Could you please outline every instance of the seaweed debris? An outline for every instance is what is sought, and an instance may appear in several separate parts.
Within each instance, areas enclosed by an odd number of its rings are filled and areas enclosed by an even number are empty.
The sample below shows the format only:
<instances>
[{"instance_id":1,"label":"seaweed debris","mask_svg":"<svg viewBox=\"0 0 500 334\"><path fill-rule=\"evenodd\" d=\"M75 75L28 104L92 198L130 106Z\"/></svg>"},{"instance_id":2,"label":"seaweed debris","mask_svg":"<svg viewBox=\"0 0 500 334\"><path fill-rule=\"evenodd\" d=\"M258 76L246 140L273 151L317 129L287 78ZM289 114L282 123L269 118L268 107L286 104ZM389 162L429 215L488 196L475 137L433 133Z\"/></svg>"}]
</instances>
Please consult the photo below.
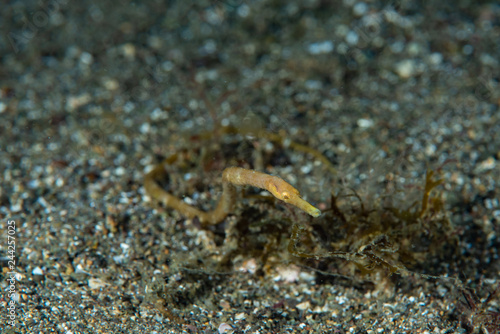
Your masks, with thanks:
<instances>
[{"instance_id":1,"label":"seaweed debris","mask_svg":"<svg viewBox=\"0 0 500 334\"><path fill-rule=\"evenodd\" d=\"M294 223L288 248L291 254L303 260L315 260L323 262L315 267L319 268L327 266L328 270L339 275L354 277L356 272L373 280L375 284L379 284L380 278L389 276L393 274L410 275L416 274L428 278L440 278L440 265L450 253L455 253L458 246L458 240L445 209L443 195L435 189L443 183L443 179L435 178L438 171L428 170L422 188L421 199L411 202L402 208L391 203L390 195L384 195L384 203L367 203L353 190L346 194L331 194L330 208L326 210L323 219L307 224ZM347 260L344 265L331 262L332 258ZM380 270L385 271L387 275L379 275Z\"/></svg>"}]
</instances>

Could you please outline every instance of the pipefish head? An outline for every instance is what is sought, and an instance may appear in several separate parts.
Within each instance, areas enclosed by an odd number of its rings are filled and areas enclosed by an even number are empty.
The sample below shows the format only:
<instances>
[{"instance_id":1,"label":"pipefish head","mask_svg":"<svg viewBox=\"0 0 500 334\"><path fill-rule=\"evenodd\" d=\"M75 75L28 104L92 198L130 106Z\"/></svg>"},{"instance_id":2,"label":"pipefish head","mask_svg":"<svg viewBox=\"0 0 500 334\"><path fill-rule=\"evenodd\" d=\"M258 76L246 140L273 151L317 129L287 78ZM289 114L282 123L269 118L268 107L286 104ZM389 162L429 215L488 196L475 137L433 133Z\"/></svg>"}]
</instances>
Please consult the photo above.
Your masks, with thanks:
<instances>
[{"instance_id":1,"label":"pipefish head","mask_svg":"<svg viewBox=\"0 0 500 334\"><path fill-rule=\"evenodd\" d=\"M270 180L267 189L272 195L281 200L287 203L301 197L299 191L282 179L278 177L275 177Z\"/></svg>"},{"instance_id":2,"label":"pipefish head","mask_svg":"<svg viewBox=\"0 0 500 334\"><path fill-rule=\"evenodd\" d=\"M267 184L266 189L272 193L275 197L285 202L295 206L306 212L314 217L318 217L321 215L321 211L313 206L309 203L301 198L299 191L279 177L272 177Z\"/></svg>"}]
</instances>

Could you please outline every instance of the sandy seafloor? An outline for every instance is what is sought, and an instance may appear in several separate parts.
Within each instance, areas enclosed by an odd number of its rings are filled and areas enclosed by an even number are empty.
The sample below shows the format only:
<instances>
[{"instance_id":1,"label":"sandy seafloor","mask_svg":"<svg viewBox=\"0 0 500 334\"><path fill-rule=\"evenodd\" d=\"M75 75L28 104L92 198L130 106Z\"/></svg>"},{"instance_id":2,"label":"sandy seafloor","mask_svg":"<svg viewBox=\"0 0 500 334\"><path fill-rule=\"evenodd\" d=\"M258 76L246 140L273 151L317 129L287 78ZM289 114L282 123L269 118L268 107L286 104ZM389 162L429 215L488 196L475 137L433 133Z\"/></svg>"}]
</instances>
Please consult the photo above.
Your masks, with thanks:
<instances>
[{"instance_id":1,"label":"sandy seafloor","mask_svg":"<svg viewBox=\"0 0 500 334\"><path fill-rule=\"evenodd\" d=\"M242 1L3 1L1 7L0 125L1 333L499 333L500 137L500 6L493 1ZM177 156L163 185L189 203L207 210L213 207L221 191L220 174L226 166L237 165L281 176L299 189L305 198L325 212L320 218L311 218L286 205L253 195L266 195L249 187L233 213L221 224L203 229L197 221L158 204L146 194L142 184L145 173L165 157ZM301 259L290 254L287 247L295 222L307 229L296 247L317 254L338 249L366 254L387 240L387 248L377 248L379 256L408 269L392 275L382 260L369 266L335 258ZM428 209L419 216L426 170L444 181L432 191ZM320 151L336 169L335 174L313 155L293 148L292 141ZM247 134L224 134L220 125L230 125ZM343 214L331 210L333 193ZM271 141L266 133L280 134L282 142ZM15 251L9 253L8 240L14 241ZM16 308L9 310L10 295Z\"/></svg>"}]
</instances>

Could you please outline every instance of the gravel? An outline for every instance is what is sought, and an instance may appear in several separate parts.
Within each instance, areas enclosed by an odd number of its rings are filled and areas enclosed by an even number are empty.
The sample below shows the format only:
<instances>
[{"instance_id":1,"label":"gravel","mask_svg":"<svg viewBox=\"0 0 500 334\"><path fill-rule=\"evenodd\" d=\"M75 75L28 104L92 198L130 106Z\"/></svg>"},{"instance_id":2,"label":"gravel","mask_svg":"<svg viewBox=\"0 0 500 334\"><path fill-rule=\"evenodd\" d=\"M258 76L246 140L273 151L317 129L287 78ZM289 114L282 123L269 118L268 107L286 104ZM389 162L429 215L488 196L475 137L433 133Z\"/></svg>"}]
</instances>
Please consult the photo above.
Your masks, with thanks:
<instances>
[{"instance_id":1,"label":"gravel","mask_svg":"<svg viewBox=\"0 0 500 334\"><path fill-rule=\"evenodd\" d=\"M48 1L12 1L1 5L0 70L0 210L2 279L0 297L2 326L10 333L334 333L493 333L499 331L500 134L500 6L493 1L362 2L352 1L175 1L113 2L52 0ZM219 197L221 170L232 164L280 175L299 189L305 198L325 212L317 221L264 197L256 189L247 189L235 212L221 224L203 231L197 219L191 220L152 201L142 188L143 175L164 158L175 156L165 187L191 204L209 211ZM391 218L420 206L428 170L444 181L431 194L431 209L412 221L399 215L400 228L390 228L393 249L378 252L381 260L368 269L368 264L321 256L309 259L294 257L288 249L293 223L304 225L307 232L296 245L317 255L336 250L359 253L381 241L381 229ZM291 149L290 141L316 149L327 157L338 171L334 175L310 154ZM332 193L346 218L345 222L332 209ZM406 268L393 275L385 259ZM240 133L224 134L220 125L233 125ZM284 137L281 143L262 136L262 131ZM372 225L362 232L354 227L364 222Z\"/></svg>"}]
</instances>

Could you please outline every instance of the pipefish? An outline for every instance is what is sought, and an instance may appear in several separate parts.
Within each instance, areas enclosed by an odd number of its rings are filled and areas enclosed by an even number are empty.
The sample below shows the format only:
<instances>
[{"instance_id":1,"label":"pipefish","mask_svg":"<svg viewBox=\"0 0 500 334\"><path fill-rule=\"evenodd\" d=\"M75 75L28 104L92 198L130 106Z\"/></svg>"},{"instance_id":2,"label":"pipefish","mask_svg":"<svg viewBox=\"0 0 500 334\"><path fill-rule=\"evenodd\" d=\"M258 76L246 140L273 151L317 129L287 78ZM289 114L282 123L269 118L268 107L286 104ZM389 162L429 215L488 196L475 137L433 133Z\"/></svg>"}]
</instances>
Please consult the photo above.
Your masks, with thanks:
<instances>
[{"instance_id":1,"label":"pipefish","mask_svg":"<svg viewBox=\"0 0 500 334\"><path fill-rule=\"evenodd\" d=\"M248 185L260 188L268 191L279 200L293 205L304 211L314 217L321 216L321 211L303 199L302 199L298 190L278 176L271 175L257 171L238 167L229 167L225 169L222 174L222 185L223 189L221 197L215 209L207 212L198 209L186 203L179 198L167 192L159 185L157 180L166 176L165 161L157 166L145 176L144 185L147 193L153 198L161 202L166 206L176 210L186 217L191 218L197 217L204 226L217 224L224 220L229 213L231 213L237 200L236 186L243 186Z\"/></svg>"}]
</instances>

